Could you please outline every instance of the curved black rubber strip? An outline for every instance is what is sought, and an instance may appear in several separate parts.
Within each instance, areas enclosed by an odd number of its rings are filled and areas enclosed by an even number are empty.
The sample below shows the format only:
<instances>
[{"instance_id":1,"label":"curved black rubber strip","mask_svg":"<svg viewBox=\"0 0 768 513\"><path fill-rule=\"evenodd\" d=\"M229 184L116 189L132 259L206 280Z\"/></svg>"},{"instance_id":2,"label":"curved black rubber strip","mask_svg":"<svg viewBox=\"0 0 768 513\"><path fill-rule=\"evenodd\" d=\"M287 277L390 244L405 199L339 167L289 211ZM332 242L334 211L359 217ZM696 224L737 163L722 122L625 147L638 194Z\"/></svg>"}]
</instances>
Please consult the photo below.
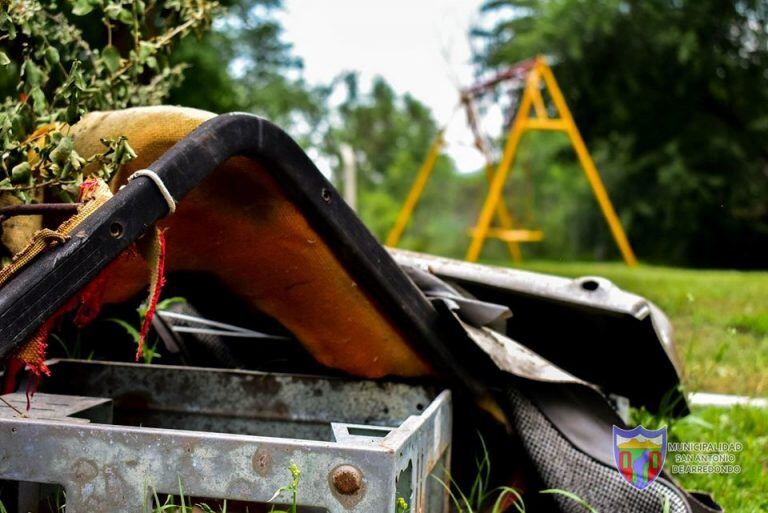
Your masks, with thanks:
<instances>
[{"instance_id":1,"label":"curved black rubber strip","mask_svg":"<svg viewBox=\"0 0 768 513\"><path fill-rule=\"evenodd\" d=\"M247 156L263 164L266 171L274 177L354 278L368 291L375 291L375 299L382 310L401 329L415 349L434 365L439 373L474 395L483 393L485 387L460 362L461 358L451 354L447 338L456 335L441 322L441 317L410 281L296 143L276 125L253 115L235 113L218 116L205 122L169 150L150 166L161 178L177 202L228 158L235 156ZM131 181L111 199L83 222L65 244L43 254L0 289L0 357L29 338L40 325L92 279L157 220L167 214L168 208L156 186L146 177Z\"/></svg>"}]
</instances>

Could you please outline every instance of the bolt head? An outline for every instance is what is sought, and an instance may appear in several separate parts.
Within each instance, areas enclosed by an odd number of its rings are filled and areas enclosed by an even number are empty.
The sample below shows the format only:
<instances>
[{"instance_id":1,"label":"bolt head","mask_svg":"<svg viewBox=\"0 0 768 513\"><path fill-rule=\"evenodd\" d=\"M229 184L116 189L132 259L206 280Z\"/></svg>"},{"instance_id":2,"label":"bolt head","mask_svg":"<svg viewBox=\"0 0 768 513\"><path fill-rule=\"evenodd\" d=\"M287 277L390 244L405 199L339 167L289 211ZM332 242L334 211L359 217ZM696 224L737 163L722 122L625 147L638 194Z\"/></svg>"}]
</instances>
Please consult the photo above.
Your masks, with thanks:
<instances>
[{"instance_id":1,"label":"bolt head","mask_svg":"<svg viewBox=\"0 0 768 513\"><path fill-rule=\"evenodd\" d=\"M358 469L351 465L341 465L333 470L331 476L331 481L337 492L343 495L352 495L356 493L362 488L363 482L363 478L362 474Z\"/></svg>"}]
</instances>

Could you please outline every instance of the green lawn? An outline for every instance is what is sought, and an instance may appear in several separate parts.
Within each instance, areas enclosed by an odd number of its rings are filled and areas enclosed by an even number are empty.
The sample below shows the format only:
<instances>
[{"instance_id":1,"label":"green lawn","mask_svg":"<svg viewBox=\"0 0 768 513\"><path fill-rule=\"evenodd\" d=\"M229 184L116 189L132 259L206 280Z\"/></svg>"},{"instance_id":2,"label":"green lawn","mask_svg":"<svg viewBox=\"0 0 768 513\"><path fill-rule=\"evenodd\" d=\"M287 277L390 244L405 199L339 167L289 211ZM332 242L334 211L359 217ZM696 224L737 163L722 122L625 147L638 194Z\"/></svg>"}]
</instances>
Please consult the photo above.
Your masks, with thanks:
<instances>
[{"instance_id":1,"label":"green lawn","mask_svg":"<svg viewBox=\"0 0 768 513\"><path fill-rule=\"evenodd\" d=\"M667 425L670 442L730 444L729 446L712 450L685 451L680 446L676 452L668 452L664 468L675 476L686 489L707 491L730 513L765 513L768 509L768 410L741 406L735 406L730 408L712 407L695 407L690 415L681 419L671 419L655 417L643 411L634 410L630 424L656 429ZM723 469L716 473L705 473L707 469L694 473L696 469L679 470L682 465L708 465L731 466L728 470Z\"/></svg>"},{"instance_id":2,"label":"green lawn","mask_svg":"<svg viewBox=\"0 0 768 513\"><path fill-rule=\"evenodd\" d=\"M619 263L579 263L531 262L524 265L526 269L569 277L594 275L606 277L622 288L650 299L665 311L673 324L678 354L684 367L684 382L688 390L740 394L762 397L768 396L768 272L702 271L646 266L631 269ZM727 408L699 407L687 418L672 423L667 419L654 419L644 416L644 424L670 423L670 440L694 442L740 442L744 448L733 456L742 471L736 474L697 474L675 475L687 489L707 490L731 513L755 513L768 511L768 410L742 407Z\"/></svg>"},{"instance_id":3,"label":"green lawn","mask_svg":"<svg viewBox=\"0 0 768 513\"><path fill-rule=\"evenodd\" d=\"M706 408L694 408L693 414L672 424L669 429L671 442L691 442L740 443L744 447L739 451L716 453L733 455L733 465L738 465L741 470L737 473L707 474L674 474L681 483L689 490L704 490L712 494L728 513L763 513L768 511L768 411L755 408L742 407L722 408L710 407ZM677 453L667 455L666 468L674 473L671 466L675 464ZM703 453L706 462L711 457L712 453Z\"/></svg>"}]
</instances>

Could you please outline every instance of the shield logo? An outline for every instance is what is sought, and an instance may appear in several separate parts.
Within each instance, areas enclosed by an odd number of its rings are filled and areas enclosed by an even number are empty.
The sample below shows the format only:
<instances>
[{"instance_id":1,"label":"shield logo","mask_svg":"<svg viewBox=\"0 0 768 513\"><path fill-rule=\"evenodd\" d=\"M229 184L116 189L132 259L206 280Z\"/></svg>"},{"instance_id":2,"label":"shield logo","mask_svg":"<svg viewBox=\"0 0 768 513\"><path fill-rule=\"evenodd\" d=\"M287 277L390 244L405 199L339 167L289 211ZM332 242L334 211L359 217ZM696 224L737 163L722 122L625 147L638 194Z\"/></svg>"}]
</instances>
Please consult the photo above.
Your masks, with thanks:
<instances>
[{"instance_id":1,"label":"shield logo","mask_svg":"<svg viewBox=\"0 0 768 513\"><path fill-rule=\"evenodd\" d=\"M667 450L667 426L657 430L650 430L640 426L630 430L625 430L613 425L613 447L616 466L623 478L637 489L642 490L651 484L659 475L663 467Z\"/></svg>"}]
</instances>

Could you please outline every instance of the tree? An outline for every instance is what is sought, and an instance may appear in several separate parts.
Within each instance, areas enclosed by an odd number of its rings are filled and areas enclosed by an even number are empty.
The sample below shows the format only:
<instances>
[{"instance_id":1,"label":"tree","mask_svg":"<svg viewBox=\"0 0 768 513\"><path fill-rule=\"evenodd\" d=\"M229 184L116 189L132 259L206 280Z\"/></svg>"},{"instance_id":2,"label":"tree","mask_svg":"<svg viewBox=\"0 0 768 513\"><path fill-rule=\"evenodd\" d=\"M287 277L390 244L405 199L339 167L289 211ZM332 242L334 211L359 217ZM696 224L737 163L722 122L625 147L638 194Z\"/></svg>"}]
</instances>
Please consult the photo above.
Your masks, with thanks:
<instances>
[{"instance_id":1,"label":"tree","mask_svg":"<svg viewBox=\"0 0 768 513\"><path fill-rule=\"evenodd\" d=\"M325 138L324 151L334 165L334 177L340 176L341 159L339 148L344 142L354 149L358 174L359 215L377 237L382 241L395 222L396 217L420 166L438 130L429 108L408 94L399 96L382 77L375 78L368 93L360 94L357 74L349 73L337 80L346 88L346 98L338 107ZM418 250L430 247L432 251L455 253L455 234L449 196L458 190L450 182L454 174L454 167L451 159L440 157L429 186L419 205L416 218L403 242L405 246ZM426 218L420 216L425 213L430 213Z\"/></svg>"},{"instance_id":2,"label":"tree","mask_svg":"<svg viewBox=\"0 0 768 513\"><path fill-rule=\"evenodd\" d=\"M220 113L239 111L251 112L262 116L290 131L292 135L307 142L318 143L318 139L310 137L325 119L327 87L307 85L301 74L303 66L301 59L292 54L291 45L283 40L282 27L273 14L283 6L280 0L231 0L225 3L226 13L217 20L212 30L199 41L185 40L173 54L173 61L186 65L185 80L171 91L170 102Z\"/></svg>"},{"instance_id":3,"label":"tree","mask_svg":"<svg viewBox=\"0 0 768 513\"><path fill-rule=\"evenodd\" d=\"M489 0L482 9L496 18L491 28L475 32L485 46L478 62L482 70L499 67L543 52L555 61L555 72L588 144L601 157L600 166L637 252L642 259L705 266L765 267L763 256L768 248L768 150L764 144L768 134L768 6L759 0L724 2L717 0L642 1L622 0ZM579 223L586 228L599 222L599 212L592 208L590 222ZM599 235L606 241L609 236L606 232Z\"/></svg>"}]
</instances>

